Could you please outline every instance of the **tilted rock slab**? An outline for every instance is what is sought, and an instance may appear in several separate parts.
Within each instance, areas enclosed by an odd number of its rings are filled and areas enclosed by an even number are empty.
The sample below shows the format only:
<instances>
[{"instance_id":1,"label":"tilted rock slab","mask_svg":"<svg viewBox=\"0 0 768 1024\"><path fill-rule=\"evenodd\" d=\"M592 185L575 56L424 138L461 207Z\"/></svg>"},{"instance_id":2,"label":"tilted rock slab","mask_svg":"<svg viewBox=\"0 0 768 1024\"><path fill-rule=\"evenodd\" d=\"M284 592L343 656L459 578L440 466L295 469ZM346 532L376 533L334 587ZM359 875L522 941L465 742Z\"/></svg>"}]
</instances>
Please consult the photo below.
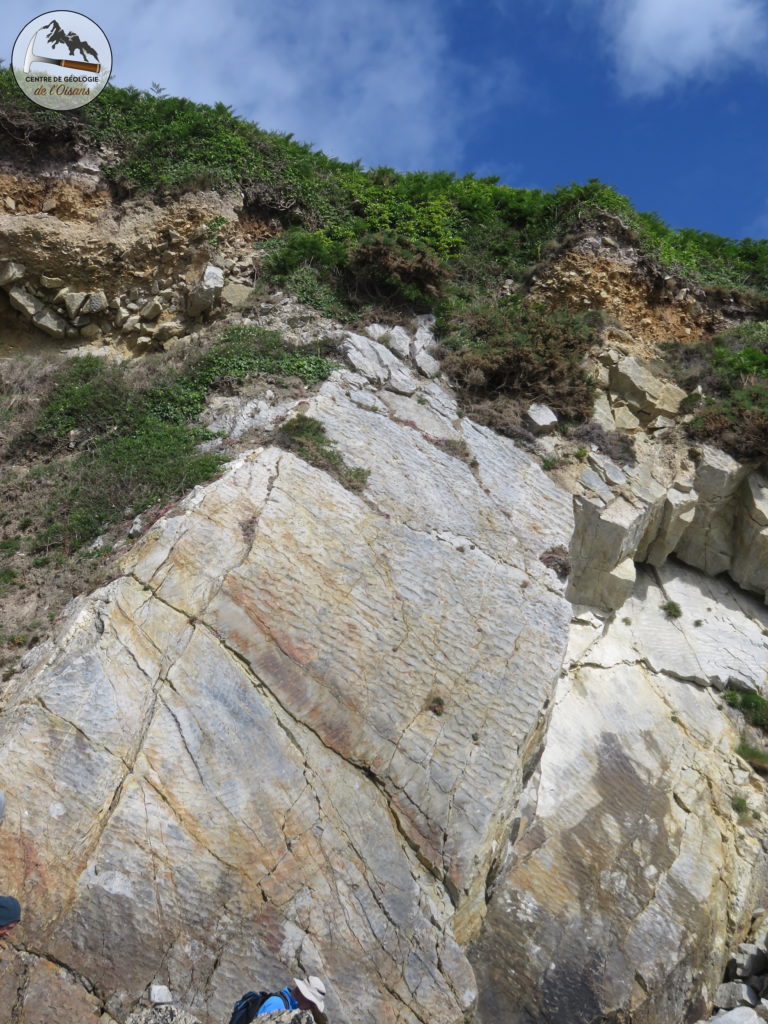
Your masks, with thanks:
<instances>
[{"instance_id":1,"label":"tilted rock slab","mask_svg":"<svg viewBox=\"0 0 768 1024\"><path fill-rule=\"evenodd\" d=\"M635 1024L681 1024L707 1015L729 955L726 941L744 934L768 882L764 784L734 752L740 738L737 725L714 691L703 687L707 671L720 678L730 660L734 674L766 675L768 651L760 625L768 621L767 609L729 585L684 568L675 595L690 598L680 619L666 621L659 607L668 589L676 586L673 566L664 566L663 589L654 573L640 567L636 589L620 617L607 626L591 613L579 614L575 623L571 670L559 686L541 764L521 803L519 836L499 877L482 936L471 955L480 985L478 1021L549 1024L631 1021ZM731 802L736 796L763 817L740 819Z\"/></svg>"},{"instance_id":2,"label":"tilted rock slab","mask_svg":"<svg viewBox=\"0 0 768 1024\"><path fill-rule=\"evenodd\" d=\"M475 999L474 975L458 943L477 933L485 912L486 882L506 841L526 767L537 757L564 651L570 613L558 578L539 561L543 550L569 540L571 500L515 445L455 416L454 400L434 382L413 377L414 398L404 396L399 368L395 414L367 376L343 371L328 381L311 405L351 465L364 465L371 474L363 495L353 495L325 473L274 447L243 456L217 482L195 491L135 544L121 578L71 605L54 639L28 656L24 673L9 684L0 721L0 786L9 797L0 843L5 888L20 897L26 910L18 942L93 990L99 1006L120 1021L152 984L167 985L204 1024L227 1020L234 1000L250 987L278 988L289 971L316 973L329 981L328 1017L339 1024L458 1024ZM472 466L451 454L420 422L464 442ZM391 364L357 340L356 352L374 367ZM21 1009L18 1024L39 1024Z\"/></svg>"}]
</instances>

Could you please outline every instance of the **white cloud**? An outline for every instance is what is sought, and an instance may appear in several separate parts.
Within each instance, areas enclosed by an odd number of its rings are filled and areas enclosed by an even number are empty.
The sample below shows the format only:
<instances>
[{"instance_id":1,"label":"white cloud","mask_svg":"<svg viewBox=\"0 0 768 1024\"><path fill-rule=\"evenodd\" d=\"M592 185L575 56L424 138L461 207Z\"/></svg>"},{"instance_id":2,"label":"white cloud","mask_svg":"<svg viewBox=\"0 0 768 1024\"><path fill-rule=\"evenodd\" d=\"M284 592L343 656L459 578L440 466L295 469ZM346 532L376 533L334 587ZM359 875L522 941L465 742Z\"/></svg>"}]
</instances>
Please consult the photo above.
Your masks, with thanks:
<instances>
[{"instance_id":1,"label":"white cloud","mask_svg":"<svg viewBox=\"0 0 768 1024\"><path fill-rule=\"evenodd\" d=\"M670 87L694 79L713 79L741 64L765 62L765 46L768 39L768 15L764 0L598 0L619 84L625 95L658 95Z\"/></svg>"},{"instance_id":2,"label":"white cloud","mask_svg":"<svg viewBox=\"0 0 768 1024\"><path fill-rule=\"evenodd\" d=\"M506 72L503 85L497 69L469 69L450 56L440 0L364 0L341 4L334 0L178 0L171 6L164 0L131 0L121 3L93 0L76 8L98 22L111 40L116 84L147 88L155 80L171 93L210 103L221 101L234 107L236 112L268 129L288 132L336 157L405 169L452 167L460 162L465 131L479 107L498 103L500 88L506 97L515 91L515 75ZM4 0L0 21L9 52L17 31L40 10L29 0Z\"/></svg>"}]
</instances>

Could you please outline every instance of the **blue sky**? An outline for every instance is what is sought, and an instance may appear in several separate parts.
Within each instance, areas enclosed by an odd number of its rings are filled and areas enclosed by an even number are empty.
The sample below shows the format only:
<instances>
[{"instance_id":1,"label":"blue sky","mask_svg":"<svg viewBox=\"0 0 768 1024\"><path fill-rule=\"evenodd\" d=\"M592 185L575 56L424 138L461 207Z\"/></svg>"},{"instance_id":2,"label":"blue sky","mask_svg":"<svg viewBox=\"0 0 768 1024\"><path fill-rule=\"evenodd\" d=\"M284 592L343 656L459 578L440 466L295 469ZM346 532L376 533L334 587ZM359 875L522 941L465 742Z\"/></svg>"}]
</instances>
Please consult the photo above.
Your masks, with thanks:
<instances>
[{"instance_id":1,"label":"blue sky","mask_svg":"<svg viewBox=\"0 0 768 1024\"><path fill-rule=\"evenodd\" d=\"M674 227L692 227L734 237L768 237L768 143L766 109L768 78L768 0L403 0L174 0L94 0L72 8L97 20L113 46L115 84L148 87L155 80L171 93L206 102L222 101L265 128L289 132L333 156L406 170L441 169L497 176L508 185L546 189L595 176L628 194L639 209L654 210ZM22 0L5 0L0 11L1 53L8 62L13 43L23 24L50 8Z\"/></svg>"}]
</instances>

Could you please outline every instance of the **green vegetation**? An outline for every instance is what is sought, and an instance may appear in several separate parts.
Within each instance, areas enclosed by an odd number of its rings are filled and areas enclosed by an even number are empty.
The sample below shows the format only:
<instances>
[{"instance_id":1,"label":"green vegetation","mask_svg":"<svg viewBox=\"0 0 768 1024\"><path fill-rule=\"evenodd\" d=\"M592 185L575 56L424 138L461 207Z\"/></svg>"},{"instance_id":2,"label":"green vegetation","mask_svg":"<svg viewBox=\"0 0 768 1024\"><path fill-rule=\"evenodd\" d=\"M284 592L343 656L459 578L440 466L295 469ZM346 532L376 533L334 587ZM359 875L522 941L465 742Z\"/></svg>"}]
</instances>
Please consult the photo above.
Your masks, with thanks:
<instances>
[{"instance_id":1,"label":"green vegetation","mask_svg":"<svg viewBox=\"0 0 768 1024\"><path fill-rule=\"evenodd\" d=\"M764 771L768 770L768 751L755 747L742 741L736 748L736 753L759 771Z\"/></svg>"},{"instance_id":2,"label":"green vegetation","mask_svg":"<svg viewBox=\"0 0 768 1024\"><path fill-rule=\"evenodd\" d=\"M738 815L744 815L748 813L749 809L746 798L736 796L732 798L731 803L732 808Z\"/></svg>"},{"instance_id":3,"label":"green vegetation","mask_svg":"<svg viewBox=\"0 0 768 1024\"><path fill-rule=\"evenodd\" d=\"M731 240L704 232L671 229L655 214L635 211L628 198L596 179L545 191L505 187L495 178L458 177L447 171L399 173L385 166L365 171L360 164L336 160L284 134L266 132L220 103L212 106L166 95L160 85L148 90L108 86L93 103L65 115L40 108L21 96L8 69L0 69L0 126L36 156L99 147L114 154L102 167L119 197L147 193L163 197L202 187L237 187L243 190L247 212L283 226L283 232L260 243L264 281L284 288L304 302L343 322L432 311L437 315L449 374L453 374L473 415L501 431L523 437L517 405L520 399L545 401L567 426L585 419L595 386L580 365L597 325L566 313L524 308L517 297L537 264L599 223L623 243L630 242L665 275L710 288L768 293L768 240ZM715 384L690 428L696 437L719 439L739 456L765 450L768 436L765 338L731 349L726 339L709 360ZM225 224L216 216L205 225L208 243L217 247Z\"/></svg>"},{"instance_id":4,"label":"green vegetation","mask_svg":"<svg viewBox=\"0 0 768 1024\"><path fill-rule=\"evenodd\" d=\"M687 391L700 386L703 397L694 392L687 404L695 413L688 430L693 437L721 445L737 458L761 458L768 449L768 321L746 322L696 346L670 349L669 354L674 364L679 382Z\"/></svg>"},{"instance_id":5,"label":"green vegetation","mask_svg":"<svg viewBox=\"0 0 768 1024\"><path fill-rule=\"evenodd\" d=\"M672 600L668 600L660 606L665 615L669 619L676 619L681 617L683 613L679 604Z\"/></svg>"},{"instance_id":6,"label":"green vegetation","mask_svg":"<svg viewBox=\"0 0 768 1024\"><path fill-rule=\"evenodd\" d=\"M117 155L104 169L122 194L178 192L202 187L237 186L244 190L249 207L278 216L292 231L275 243L269 259L271 275L286 281L301 267L308 267L345 301L354 303L383 300L431 305L442 290L463 301L495 281L521 277L567 234L582 230L605 213L620 220L642 250L675 273L714 287L768 289L768 241L735 241L704 232L670 229L655 213L638 213L625 196L596 179L546 192L505 187L495 178L458 177L446 171L401 174L387 167L364 171L358 163L341 162L294 140L290 134L269 133L239 117L225 104L206 105L163 94L165 90L107 87L94 102L66 115L40 109L21 95L8 68L0 72L0 124L30 149L88 145L110 147Z\"/></svg>"},{"instance_id":7,"label":"green vegetation","mask_svg":"<svg viewBox=\"0 0 768 1024\"><path fill-rule=\"evenodd\" d=\"M463 390L474 396L521 396L546 403L560 415L572 419L583 419L591 413L595 385L580 364L595 338L594 330L585 319L566 312L524 306L517 297L495 301L486 297L455 310L443 324L447 354L443 361L444 369Z\"/></svg>"},{"instance_id":8,"label":"green vegetation","mask_svg":"<svg viewBox=\"0 0 768 1024\"><path fill-rule=\"evenodd\" d=\"M217 388L232 386L257 373L298 378L310 386L327 378L334 366L323 353L287 348L280 335L252 327L231 327L203 354L178 371L158 369L149 380L141 380L131 366L109 364L95 356L73 358L62 365L50 381L35 421L17 435L10 446L11 454L29 450L43 454L61 450L72 434L77 438L78 454L56 466L56 475L43 516L44 526L33 542L33 551L44 554L53 545L72 551L97 536L108 523L166 501L215 475L223 464L222 456L199 451L200 442L212 438L211 432L190 422L204 407L206 395ZM17 551L20 541L19 537L0 542L0 552Z\"/></svg>"},{"instance_id":9,"label":"green vegetation","mask_svg":"<svg viewBox=\"0 0 768 1024\"><path fill-rule=\"evenodd\" d=\"M206 237L209 244L214 248L218 248L221 242L220 235L220 229L226 226L228 222L226 218L222 216L215 216L206 223Z\"/></svg>"},{"instance_id":10,"label":"green vegetation","mask_svg":"<svg viewBox=\"0 0 768 1024\"><path fill-rule=\"evenodd\" d=\"M327 436L324 426L319 420L299 414L285 422L279 430L278 438L281 444L311 464L332 473L351 491L362 491L367 482L370 471L362 468L354 468L347 466L332 440Z\"/></svg>"},{"instance_id":11,"label":"green vegetation","mask_svg":"<svg viewBox=\"0 0 768 1024\"><path fill-rule=\"evenodd\" d=\"M729 688L724 691L723 696L728 705L741 711L750 724L768 731L768 701L756 693L746 692Z\"/></svg>"}]
</instances>

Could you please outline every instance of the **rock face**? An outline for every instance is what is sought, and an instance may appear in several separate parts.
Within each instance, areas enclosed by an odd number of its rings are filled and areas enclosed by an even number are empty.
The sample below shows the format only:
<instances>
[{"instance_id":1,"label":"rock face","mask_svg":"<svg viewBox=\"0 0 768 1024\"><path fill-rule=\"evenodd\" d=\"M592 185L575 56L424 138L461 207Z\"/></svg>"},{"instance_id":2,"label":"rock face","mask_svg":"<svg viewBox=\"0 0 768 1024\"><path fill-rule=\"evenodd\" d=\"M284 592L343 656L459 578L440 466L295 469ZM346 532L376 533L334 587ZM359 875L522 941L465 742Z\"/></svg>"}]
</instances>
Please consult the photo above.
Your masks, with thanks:
<instances>
[{"instance_id":1,"label":"rock face","mask_svg":"<svg viewBox=\"0 0 768 1024\"><path fill-rule=\"evenodd\" d=\"M711 693L680 680L694 677L699 684L727 675L756 677L763 687L768 663L764 634L768 613L759 602L746 598L742 610L735 607L730 586L688 569L679 587L699 591L709 614L698 626L686 604L686 615L670 623L658 607L663 594L652 572L641 569L624 617L607 625L589 612L576 617L569 656L570 667L558 690L542 761L521 802L519 836L499 877L483 935L472 953L480 992L478 1019L483 1024L504 1020L514 1024L585 1024L589 1021L678 1022L702 1017L722 979L726 956L725 936L745 930L768 881L765 826L757 815L765 810L763 785L734 752L739 736ZM743 799L748 810L744 819L733 808L734 797ZM754 624L754 633L740 631L738 622Z\"/></svg>"},{"instance_id":2,"label":"rock face","mask_svg":"<svg viewBox=\"0 0 768 1024\"><path fill-rule=\"evenodd\" d=\"M524 779L535 763L563 656L570 613L559 578L539 560L543 552L566 544L573 528L569 498L515 445L457 416L454 400L438 383L414 374L377 342L360 336L350 342L363 373L339 370L308 404L350 463L371 470L364 493L353 495L326 474L276 448L256 449L206 488L199 488L135 544L120 579L72 604L53 641L38 648L5 693L0 727L0 786L9 796L0 842L5 885L25 902L24 941L47 976L52 1004L60 987L52 963L90 1004L121 1021L151 985L167 985L204 1024L228 1018L234 1000L249 987L275 987L290 969L315 972L329 981L329 1017L335 1022L460 1022L475 1000L474 976L461 946L483 925L487 882L508 834ZM462 441L472 466L442 446ZM22 1006L18 1024L40 1024Z\"/></svg>"},{"instance_id":3,"label":"rock face","mask_svg":"<svg viewBox=\"0 0 768 1024\"><path fill-rule=\"evenodd\" d=\"M572 602L614 610L621 607L633 588L635 562L647 562L660 567L671 554L712 576L726 572L743 588L760 593L768 602L768 485L762 468L741 464L727 454L710 446L701 446L695 468L677 463L652 476L647 462L626 471L627 483L606 494L602 491L578 497L575 504L576 526L572 542L573 570L567 595Z\"/></svg>"},{"instance_id":4,"label":"rock face","mask_svg":"<svg viewBox=\"0 0 768 1024\"><path fill-rule=\"evenodd\" d=\"M20 1024L223 1024L245 989L277 987L299 970L328 979L328 1019L338 1024L688 1024L720 1005L735 1023L758 1019L750 1005L765 993L764 935L748 933L750 913L768 891L764 784L735 753L743 724L717 693L729 685L768 696L768 481L758 465L741 465L715 449L668 444L684 394L619 346L595 356L597 422L632 433L639 456L632 465L583 449L572 482L575 500L512 442L462 417L440 376L430 316L403 326L370 325L357 334L316 318L314 339L338 336L347 361L314 395L215 396L204 421L231 441L300 413L319 419L348 464L370 473L360 493L276 445L255 446L143 533L112 583L70 605L51 640L31 653L0 702L0 805L3 887L24 902L24 920L0 968L0 1020ZM100 212L75 244L58 216L6 204L0 316L54 336L182 352L189 319L254 305L252 245L235 260L213 254L209 213L235 231L238 196L131 215L113 230ZM615 311L624 303L644 337L688 337L714 326L712 312L682 289L647 319L648 299L666 287L621 244L583 241L533 293ZM258 304L258 323L299 344L311 339L305 322L279 293ZM533 404L529 426L545 433L554 413ZM78 276L59 277L60 256L75 251ZM548 436L539 449L555 453L559 437ZM174 995L180 1004L145 1008ZM138 515L129 536L146 529Z\"/></svg>"}]
</instances>

